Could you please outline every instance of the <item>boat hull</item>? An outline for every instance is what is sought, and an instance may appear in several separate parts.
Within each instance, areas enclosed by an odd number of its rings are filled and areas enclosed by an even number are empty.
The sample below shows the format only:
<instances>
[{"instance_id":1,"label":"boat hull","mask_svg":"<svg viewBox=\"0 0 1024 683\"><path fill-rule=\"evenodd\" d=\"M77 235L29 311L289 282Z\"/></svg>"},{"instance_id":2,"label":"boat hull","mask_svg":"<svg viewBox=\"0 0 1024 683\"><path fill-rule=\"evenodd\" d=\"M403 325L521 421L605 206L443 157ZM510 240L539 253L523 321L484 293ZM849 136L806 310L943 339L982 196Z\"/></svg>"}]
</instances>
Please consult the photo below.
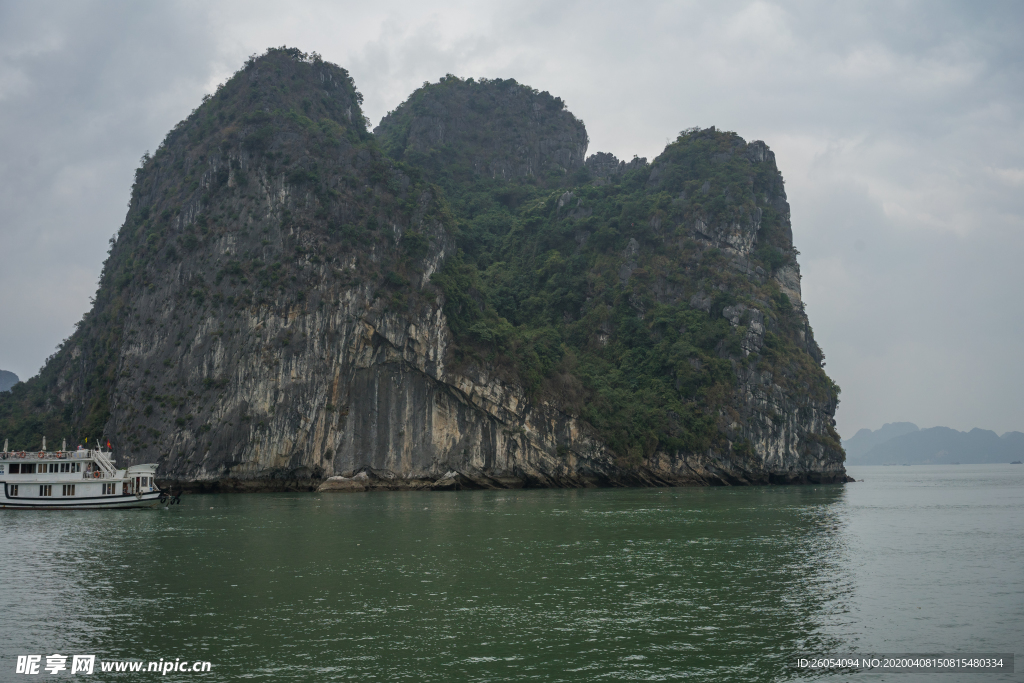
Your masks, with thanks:
<instances>
[{"instance_id":1,"label":"boat hull","mask_svg":"<svg viewBox=\"0 0 1024 683\"><path fill-rule=\"evenodd\" d=\"M85 509L149 508L159 506L162 493L158 491L133 494L107 495L100 497L82 497L71 499L60 498L50 499L35 497L10 497L7 483L3 487L3 495L0 499L0 509L68 510Z\"/></svg>"}]
</instances>

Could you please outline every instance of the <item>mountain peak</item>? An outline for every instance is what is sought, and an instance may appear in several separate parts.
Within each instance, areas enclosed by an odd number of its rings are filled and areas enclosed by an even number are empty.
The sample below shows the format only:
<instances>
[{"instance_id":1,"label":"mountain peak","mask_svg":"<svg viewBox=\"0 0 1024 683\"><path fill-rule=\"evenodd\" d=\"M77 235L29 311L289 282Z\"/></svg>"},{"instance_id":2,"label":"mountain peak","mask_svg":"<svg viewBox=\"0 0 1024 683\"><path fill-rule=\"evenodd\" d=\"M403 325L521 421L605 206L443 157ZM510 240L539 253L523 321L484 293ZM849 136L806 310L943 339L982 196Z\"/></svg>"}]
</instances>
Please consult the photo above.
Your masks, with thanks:
<instances>
[{"instance_id":1,"label":"mountain peak","mask_svg":"<svg viewBox=\"0 0 1024 683\"><path fill-rule=\"evenodd\" d=\"M7 392L16 384L20 381L17 375L11 371L0 370L0 392Z\"/></svg>"},{"instance_id":2,"label":"mountain peak","mask_svg":"<svg viewBox=\"0 0 1024 683\"><path fill-rule=\"evenodd\" d=\"M449 74L435 83L426 83L393 111L388 113L374 131L389 156L439 171L446 177L479 176L504 179L531 178L540 182L563 182L567 174L583 167L589 139L584 124L567 110L562 99L509 79L463 79Z\"/></svg>"}]
</instances>

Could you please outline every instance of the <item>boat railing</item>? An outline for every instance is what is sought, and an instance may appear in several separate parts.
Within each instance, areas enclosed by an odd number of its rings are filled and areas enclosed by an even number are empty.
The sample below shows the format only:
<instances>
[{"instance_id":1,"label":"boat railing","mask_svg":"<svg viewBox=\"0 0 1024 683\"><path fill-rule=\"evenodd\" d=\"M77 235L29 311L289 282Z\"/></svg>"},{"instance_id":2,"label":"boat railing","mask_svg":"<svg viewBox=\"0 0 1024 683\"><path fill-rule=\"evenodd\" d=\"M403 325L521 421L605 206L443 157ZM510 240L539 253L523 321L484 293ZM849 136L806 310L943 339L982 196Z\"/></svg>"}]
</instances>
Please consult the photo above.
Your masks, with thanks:
<instances>
[{"instance_id":1,"label":"boat railing","mask_svg":"<svg viewBox=\"0 0 1024 683\"><path fill-rule=\"evenodd\" d=\"M93 455L87 455L85 451L67 451L49 452L41 451L37 452L33 451L9 451L5 452L0 452L0 460L41 459L53 460L82 459L87 459L93 457Z\"/></svg>"},{"instance_id":2,"label":"boat railing","mask_svg":"<svg viewBox=\"0 0 1024 683\"><path fill-rule=\"evenodd\" d=\"M84 479L118 479L117 470L107 452L98 450L59 451L55 452L39 451L0 451L0 461L23 461L30 462L36 460L65 460L69 459L82 460L92 460L98 469L88 470L82 473Z\"/></svg>"},{"instance_id":3,"label":"boat railing","mask_svg":"<svg viewBox=\"0 0 1024 683\"><path fill-rule=\"evenodd\" d=\"M116 469L108 456L100 450L93 451L94 460L100 467L104 474L106 474L109 478L113 478L116 474Z\"/></svg>"},{"instance_id":4,"label":"boat railing","mask_svg":"<svg viewBox=\"0 0 1024 683\"><path fill-rule=\"evenodd\" d=\"M90 480L102 480L117 479L116 474L109 474L101 470L84 471L82 474L83 479Z\"/></svg>"}]
</instances>

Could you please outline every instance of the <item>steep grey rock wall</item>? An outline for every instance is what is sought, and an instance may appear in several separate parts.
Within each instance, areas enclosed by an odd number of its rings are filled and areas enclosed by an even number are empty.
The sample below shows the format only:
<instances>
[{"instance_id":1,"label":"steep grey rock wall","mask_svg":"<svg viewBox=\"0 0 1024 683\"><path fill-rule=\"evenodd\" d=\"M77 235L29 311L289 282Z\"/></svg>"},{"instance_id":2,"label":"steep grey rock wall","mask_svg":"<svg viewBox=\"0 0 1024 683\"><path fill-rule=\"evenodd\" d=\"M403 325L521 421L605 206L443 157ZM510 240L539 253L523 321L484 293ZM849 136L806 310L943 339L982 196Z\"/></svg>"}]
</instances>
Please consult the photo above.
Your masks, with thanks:
<instances>
[{"instance_id":1,"label":"steep grey rock wall","mask_svg":"<svg viewBox=\"0 0 1024 683\"><path fill-rule=\"evenodd\" d=\"M131 455L132 462L157 460L167 478L239 488L295 488L335 475L348 477L368 469L379 488L420 487L456 471L461 486L531 486L643 485L825 481L842 476L835 463L809 462L796 449L797 420L807 418L756 372L746 379L753 409L777 416L778 423L751 435L763 462L748 457L700 455L674 457L661 452L642 468L621 468L590 427L552 405L532 404L521 388L474 366L454 371L444 363L450 336L438 301L409 312L383 311L370 290L361 285L341 292L327 288L311 293L309 307L255 307L226 320L214 314L188 322L188 343L174 347L175 331L159 332L159 323L130 328L120 367L127 373L163 372L161 386L179 386L188 397L179 406L145 415L146 387L132 381L119 382L112 395L110 433L167 432ZM174 298L158 287L138 303L139 314L173 320L173 311L162 303ZM234 328L228 340L221 331L226 324ZM426 260L436 262L444 255L439 251Z\"/></svg>"},{"instance_id":2,"label":"steep grey rock wall","mask_svg":"<svg viewBox=\"0 0 1024 683\"><path fill-rule=\"evenodd\" d=\"M598 152L586 158L585 166L599 181L614 176L620 176L629 171L637 169L647 164L647 159L643 157L635 157L630 162L620 161L612 153Z\"/></svg>"},{"instance_id":3,"label":"steep grey rock wall","mask_svg":"<svg viewBox=\"0 0 1024 683\"><path fill-rule=\"evenodd\" d=\"M452 337L444 295L430 280L456 251L452 222L429 177L393 163L365 131L357 93L346 71L294 51L274 51L250 64L170 134L161 149L138 170L130 212L107 261L96 306L36 381L47 414L63 420L69 436L101 436L112 441L120 463L158 462L160 475L181 485L230 489L304 489L321 484L340 489L712 484L844 481L842 457L806 437L829 432L836 406L783 388L771 372L736 361L735 370L744 403L724 429L738 448L693 453L657 451L638 462L624 462L576 412L541 394L527 392L517 377L484 361L452 363ZM586 130L556 99L511 81L486 81L481 87L452 78L414 98L380 125L385 147L412 166L502 179L538 176L541 183L585 168ZM728 254L735 270L760 283L769 278L749 261L760 214L753 212L732 224L693 220L692 237ZM776 324L757 309L737 304L720 312L735 327L746 327L743 354L758 353ZM711 311L716 291L712 282L695 294L665 279L655 284L659 298ZM598 180L648 167L643 159L626 165L602 156L593 165ZM629 241L619 273L625 284L646 264L640 243ZM799 277L794 260L773 273L799 304ZM567 191L557 209L583 221L589 208ZM679 192L658 161L651 165L648 186ZM775 159L761 142L735 149L759 163ZM781 229L788 231L788 206L780 186L768 200L786 215ZM807 330L808 354L817 349Z\"/></svg>"}]
</instances>

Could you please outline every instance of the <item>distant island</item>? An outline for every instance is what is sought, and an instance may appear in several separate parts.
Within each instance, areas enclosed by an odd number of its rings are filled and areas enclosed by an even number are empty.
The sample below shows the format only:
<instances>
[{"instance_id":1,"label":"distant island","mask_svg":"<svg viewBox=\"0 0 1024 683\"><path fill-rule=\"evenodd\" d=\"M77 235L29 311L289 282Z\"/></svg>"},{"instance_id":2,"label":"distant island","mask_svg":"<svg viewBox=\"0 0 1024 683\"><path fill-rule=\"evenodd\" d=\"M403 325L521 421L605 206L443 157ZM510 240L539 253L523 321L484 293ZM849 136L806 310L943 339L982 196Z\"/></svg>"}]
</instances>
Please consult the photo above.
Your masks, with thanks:
<instances>
[{"instance_id":1,"label":"distant island","mask_svg":"<svg viewBox=\"0 0 1024 683\"><path fill-rule=\"evenodd\" d=\"M0 370L0 392L5 392L10 391L12 387L20 381L17 375L12 372L4 370Z\"/></svg>"},{"instance_id":2,"label":"distant island","mask_svg":"<svg viewBox=\"0 0 1024 683\"><path fill-rule=\"evenodd\" d=\"M852 438L842 441L847 455L847 465L915 464L961 464L1006 463L1021 459L1024 454L1024 433L1017 431L1008 432L1000 436L993 431L974 428L967 433L944 427L922 429L910 422L887 423L879 430L861 429Z\"/></svg>"}]
</instances>

